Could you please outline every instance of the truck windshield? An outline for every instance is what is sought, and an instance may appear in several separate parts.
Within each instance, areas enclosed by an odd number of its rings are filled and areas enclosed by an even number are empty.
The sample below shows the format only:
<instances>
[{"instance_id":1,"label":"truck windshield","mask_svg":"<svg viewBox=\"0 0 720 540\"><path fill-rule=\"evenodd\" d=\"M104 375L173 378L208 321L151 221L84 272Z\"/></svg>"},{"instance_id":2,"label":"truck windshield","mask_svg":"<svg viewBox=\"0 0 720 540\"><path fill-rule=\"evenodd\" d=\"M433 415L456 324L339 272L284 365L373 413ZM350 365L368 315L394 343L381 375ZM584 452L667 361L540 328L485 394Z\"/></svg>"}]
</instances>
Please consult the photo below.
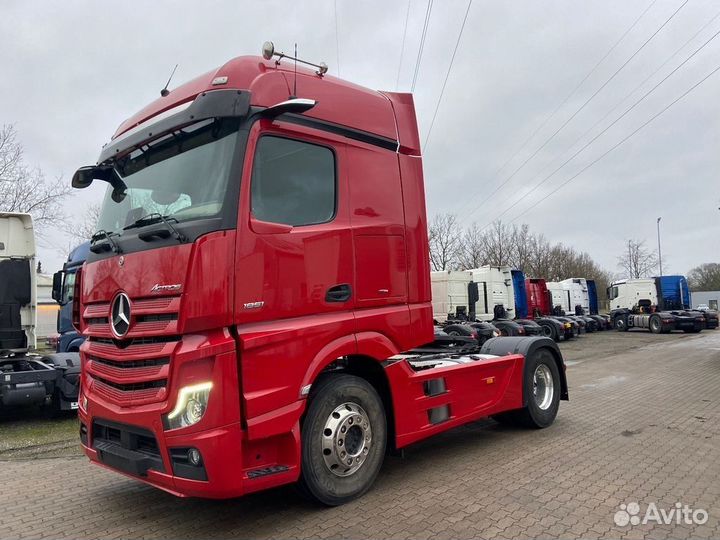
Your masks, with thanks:
<instances>
[{"instance_id":1,"label":"truck windshield","mask_svg":"<svg viewBox=\"0 0 720 540\"><path fill-rule=\"evenodd\" d=\"M218 216L221 212L228 184L230 168L235 148L239 121L235 119L221 119L212 121L206 121L184 128L140 148L115 163L115 168L127 186L125 197L118 203L111 197L113 188L109 185L101 209L97 229L121 234L124 227L149 214L155 213L176 219L178 223L191 220Z\"/></svg>"},{"instance_id":2,"label":"truck windshield","mask_svg":"<svg viewBox=\"0 0 720 540\"><path fill-rule=\"evenodd\" d=\"M65 275L60 303L61 305L65 305L73 300L74 284L75 284L76 272L74 271L65 273Z\"/></svg>"}]
</instances>

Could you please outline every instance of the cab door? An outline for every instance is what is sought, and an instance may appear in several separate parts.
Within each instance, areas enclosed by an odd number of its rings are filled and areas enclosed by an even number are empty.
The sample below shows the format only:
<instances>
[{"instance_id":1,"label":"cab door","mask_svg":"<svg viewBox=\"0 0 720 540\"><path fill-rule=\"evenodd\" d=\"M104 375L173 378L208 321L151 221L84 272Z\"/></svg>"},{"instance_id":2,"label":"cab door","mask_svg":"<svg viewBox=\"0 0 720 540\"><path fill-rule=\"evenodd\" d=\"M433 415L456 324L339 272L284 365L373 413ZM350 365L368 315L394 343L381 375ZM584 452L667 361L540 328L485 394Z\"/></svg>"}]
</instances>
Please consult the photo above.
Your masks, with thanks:
<instances>
[{"instance_id":1,"label":"cab door","mask_svg":"<svg viewBox=\"0 0 720 540\"><path fill-rule=\"evenodd\" d=\"M314 129L279 121L262 120L255 123L249 135L243 179L238 245L236 293L236 311L239 322L262 320L275 320L312 314L316 315L352 310L354 301L352 241L347 210L347 179L344 173L345 145L332 135Z\"/></svg>"},{"instance_id":2,"label":"cab door","mask_svg":"<svg viewBox=\"0 0 720 540\"><path fill-rule=\"evenodd\" d=\"M235 265L235 321L240 344L240 374L243 390L244 412L251 438L266 433L256 426L262 415L288 407L302 397L300 386L312 366L324 355L334 358L355 353L356 349L353 307L355 300L352 239L347 208L347 179L345 173L345 146L341 138L314 128L293 124L276 119L255 121L249 133L242 178Z\"/></svg>"}]
</instances>

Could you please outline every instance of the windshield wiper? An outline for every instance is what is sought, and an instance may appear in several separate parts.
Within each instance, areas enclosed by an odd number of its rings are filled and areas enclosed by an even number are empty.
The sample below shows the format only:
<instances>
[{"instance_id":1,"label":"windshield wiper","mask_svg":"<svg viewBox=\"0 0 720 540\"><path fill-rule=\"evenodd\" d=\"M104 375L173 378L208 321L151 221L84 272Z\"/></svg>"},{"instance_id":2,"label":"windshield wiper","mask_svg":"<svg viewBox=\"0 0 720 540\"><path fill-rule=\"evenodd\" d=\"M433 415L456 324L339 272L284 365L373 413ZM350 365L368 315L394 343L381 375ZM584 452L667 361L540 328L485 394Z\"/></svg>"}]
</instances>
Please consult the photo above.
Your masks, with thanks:
<instances>
[{"instance_id":1,"label":"windshield wiper","mask_svg":"<svg viewBox=\"0 0 720 540\"><path fill-rule=\"evenodd\" d=\"M170 220L177 222L177 220L168 216L164 216L159 213L152 213L140 218L131 224L124 227L124 231L129 229L138 228L157 223L163 223L167 228L168 232L181 243L187 242L187 238L170 223ZM154 236L160 236L158 235L146 235L144 239L148 239Z\"/></svg>"},{"instance_id":2,"label":"windshield wiper","mask_svg":"<svg viewBox=\"0 0 720 540\"><path fill-rule=\"evenodd\" d=\"M114 253L118 254L122 252L121 248L113 236L118 236L118 233L109 232L103 229L96 232L91 238L91 245L90 250L94 253L99 253L107 250L108 246ZM106 239L108 241L98 244L97 242L102 239Z\"/></svg>"}]
</instances>

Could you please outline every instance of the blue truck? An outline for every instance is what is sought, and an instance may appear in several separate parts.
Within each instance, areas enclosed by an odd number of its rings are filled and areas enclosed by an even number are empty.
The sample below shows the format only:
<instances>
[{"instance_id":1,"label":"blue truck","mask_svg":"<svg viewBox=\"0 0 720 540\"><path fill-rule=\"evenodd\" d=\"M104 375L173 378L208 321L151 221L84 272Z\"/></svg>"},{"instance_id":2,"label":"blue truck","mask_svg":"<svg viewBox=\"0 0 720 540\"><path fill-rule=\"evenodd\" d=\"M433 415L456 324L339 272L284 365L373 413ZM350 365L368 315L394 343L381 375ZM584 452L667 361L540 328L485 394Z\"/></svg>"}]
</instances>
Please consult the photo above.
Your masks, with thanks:
<instances>
[{"instance_id":1,"label":"blue truck","mask_svg":"<svg viewBox=\"0 0 720 540\"><path fill-rule=\"evenodd\" d=\"M71 251L62 269L54 274L53 281L52 297L61 306L58 312L57 325L58 336L56 349L57 353L78 352L81 345L85 338L77 332L72 323L72 303L76 273L82 266L89 252L90 242L86 242L78 246Z\"/></svg>"},{"instance_id":2,"label":"blue truck","mask_svg":"<svg viewBox=\"0 0 720 540\"><path fill-rule=\"evenodd\" d=\"M718 328L718 312L713 310L703 311L692 310L691 294L685 276L679 275L667 275L654 278L657 291L658 305L659 309L672 312L676 312L689 311L696 315L702 315L705 320L705 329L714 329Z\"/></svg>"}]
</instances>

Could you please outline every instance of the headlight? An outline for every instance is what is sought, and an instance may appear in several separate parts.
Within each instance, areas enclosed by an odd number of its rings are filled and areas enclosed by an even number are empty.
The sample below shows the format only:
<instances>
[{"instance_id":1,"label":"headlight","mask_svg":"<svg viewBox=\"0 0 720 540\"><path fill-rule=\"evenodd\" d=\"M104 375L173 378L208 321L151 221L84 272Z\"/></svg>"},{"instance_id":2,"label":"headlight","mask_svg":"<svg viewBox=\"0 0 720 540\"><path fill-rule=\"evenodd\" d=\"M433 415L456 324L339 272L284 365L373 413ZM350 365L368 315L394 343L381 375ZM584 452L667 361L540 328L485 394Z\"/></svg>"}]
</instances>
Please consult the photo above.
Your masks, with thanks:
<instances>
[{"instance_id":1,"label":"headlight","mask_svg":"<svg viewBox=\"0 0 720 540\"><path fill-rule=\"evenodd\" d=\"M179 390L176 404L173 410L162 418L165 429L174 429L191 426L195 424L201 420L207 408L210 392L212 388L212 381L184 387Z\"/></svg>"},{"instance_id":2,"label":"headlight","mask_svg":"<svg viewBox=\"0 0 720 540\"><path fill-rule=\"evenodd\" d=\"M493 330L493 337L498 337L502 334L497 330Z\"/></svg>"},{"instance_id":3,"label":"headlight","mask_svg":"<svg viewBox=\"0 0 720 540\"><path fill-rule=\"evenodd\" d=\"M570 323L565 323L565 328L571 329L570 328L572 327L572 324Z\"/></svg>"}]
</instances>

